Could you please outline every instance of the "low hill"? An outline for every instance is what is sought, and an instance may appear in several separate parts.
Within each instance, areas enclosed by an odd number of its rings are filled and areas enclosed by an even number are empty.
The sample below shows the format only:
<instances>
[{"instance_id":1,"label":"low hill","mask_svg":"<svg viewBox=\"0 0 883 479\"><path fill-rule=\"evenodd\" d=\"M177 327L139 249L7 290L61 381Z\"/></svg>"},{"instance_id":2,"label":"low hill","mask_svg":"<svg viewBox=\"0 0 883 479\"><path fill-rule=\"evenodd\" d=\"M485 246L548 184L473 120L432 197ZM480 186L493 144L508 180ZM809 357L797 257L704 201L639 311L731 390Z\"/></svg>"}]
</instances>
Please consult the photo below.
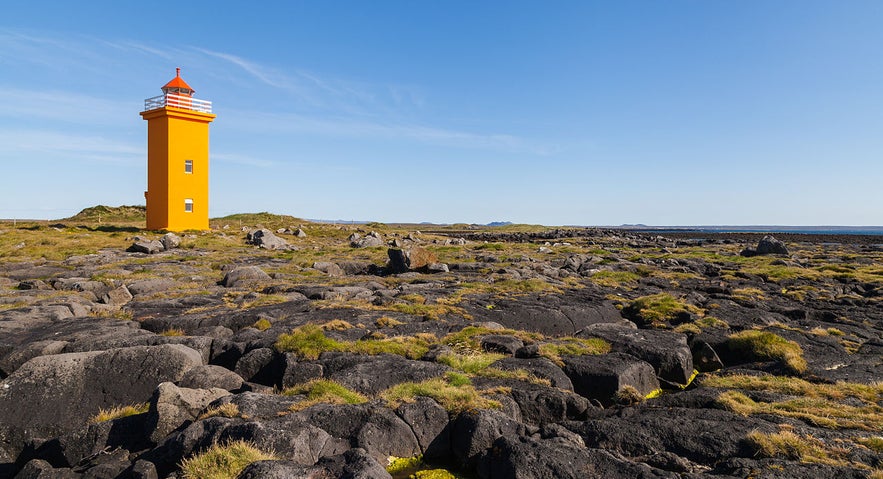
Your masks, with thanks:
<instances>
[{"instance_id":1,"label":"low hill","mask_svg":"<svg viewBox=\"0 0 883 479\"><path fill-rule=\"evenodd\" d=\"M99 222L134 222L146 220L146 206L136 205L128 206L124 205L115 207L102 205L98 205L89 208L85 208L75 215L64 219L68 221Z\"/></svg>"}]
</instances>

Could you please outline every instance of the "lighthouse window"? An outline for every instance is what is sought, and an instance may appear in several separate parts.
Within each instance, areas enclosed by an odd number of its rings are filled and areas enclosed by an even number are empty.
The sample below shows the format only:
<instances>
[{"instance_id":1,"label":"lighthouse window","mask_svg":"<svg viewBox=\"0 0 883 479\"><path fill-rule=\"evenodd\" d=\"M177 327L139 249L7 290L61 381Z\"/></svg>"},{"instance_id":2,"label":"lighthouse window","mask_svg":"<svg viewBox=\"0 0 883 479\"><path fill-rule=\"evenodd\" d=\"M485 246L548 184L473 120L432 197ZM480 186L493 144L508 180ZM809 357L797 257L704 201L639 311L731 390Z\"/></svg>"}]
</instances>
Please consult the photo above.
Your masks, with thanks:
<instances>
[{"instance_id":1,"label":"lighthouse window","mask_svg":"<svg viewBox=\"0 0 883 479\"><path fill-rule=\"evenodd\" d=\"M185 160L185 173L188 174L192 174L193 172L193 161L191 160Z\"/></svg>"},{"instance_id":2,"label":"lighthouse window","mask_svg":"<svg viewBox=\"0 0 883 479\"><path fill-rule=\"evenodd\" d=\"M193 211L193 200L191 199L185 199L184 204L185 202L185 212L192 213Z\"/></svg>"}]
</instances>

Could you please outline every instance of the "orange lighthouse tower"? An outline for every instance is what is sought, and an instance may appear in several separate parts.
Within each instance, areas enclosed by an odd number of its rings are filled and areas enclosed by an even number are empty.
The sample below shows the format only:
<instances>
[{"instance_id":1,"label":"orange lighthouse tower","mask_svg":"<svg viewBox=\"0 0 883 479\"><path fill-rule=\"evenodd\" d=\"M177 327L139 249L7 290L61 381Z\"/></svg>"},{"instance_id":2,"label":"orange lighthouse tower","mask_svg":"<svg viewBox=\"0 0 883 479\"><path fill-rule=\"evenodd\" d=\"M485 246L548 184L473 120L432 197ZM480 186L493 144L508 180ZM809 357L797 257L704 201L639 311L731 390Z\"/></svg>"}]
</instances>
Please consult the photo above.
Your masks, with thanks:
<instances>
[{"instance_id":1,"label":"orange lighthouse tower","mask_svg":"<svg viewBox=\"0 0 883 479\"><path fill-rule=\"evenodd\" d=\"M176 68L176 77L162 87L162 95L145 100L144 110L140 114L148 123L148 187L145 193L147 208L147 229L176 231L209 229L208 211L209 145L209 125L216 116L212 112L211 102L193 98L194 91L180 76L180 68Z\"/></svg>"}]
</instances>

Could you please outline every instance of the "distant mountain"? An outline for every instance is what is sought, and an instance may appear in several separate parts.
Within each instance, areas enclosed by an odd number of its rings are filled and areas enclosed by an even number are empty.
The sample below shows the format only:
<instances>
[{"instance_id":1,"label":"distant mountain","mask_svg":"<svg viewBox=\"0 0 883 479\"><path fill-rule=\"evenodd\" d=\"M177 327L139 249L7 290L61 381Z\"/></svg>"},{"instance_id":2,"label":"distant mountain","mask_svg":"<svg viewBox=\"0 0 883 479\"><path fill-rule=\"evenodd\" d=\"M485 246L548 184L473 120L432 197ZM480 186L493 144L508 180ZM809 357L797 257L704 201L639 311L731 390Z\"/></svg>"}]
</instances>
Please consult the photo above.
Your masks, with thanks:
<instances>
[{"instance_id":1,"label":"distant mountain","mask_svg":"<svg viewBox=\"0 0 883 479\"><path fill-rule=\"evenodd\" d=\"M488 223L484 226L495 227L512 225L514 223L506 221L504 222L499 221L495 221L495 222Z\"/></svg>"}]
</instances>

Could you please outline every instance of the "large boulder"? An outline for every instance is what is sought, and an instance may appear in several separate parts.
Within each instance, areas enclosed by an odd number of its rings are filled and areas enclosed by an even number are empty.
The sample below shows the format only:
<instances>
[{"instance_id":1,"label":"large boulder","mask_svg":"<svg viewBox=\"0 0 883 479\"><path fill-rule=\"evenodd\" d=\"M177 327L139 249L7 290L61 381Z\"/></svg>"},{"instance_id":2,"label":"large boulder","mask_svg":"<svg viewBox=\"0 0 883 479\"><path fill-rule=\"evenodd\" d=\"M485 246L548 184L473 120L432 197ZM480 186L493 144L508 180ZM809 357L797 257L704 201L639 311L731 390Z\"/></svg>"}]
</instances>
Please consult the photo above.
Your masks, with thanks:
<instances>
[{"instance_id":1,"label":"large boulder","mask_svg":"<svg viewBox=\"0 0 883 479\"><path fill-rule=\"evenodd\" d=\"M478 468L479 476L485 479L544 479L549 478L572 479L594 478L617 479L635 479L667 478L676 479L679 475L651 468L645 464L633 463L604 450L584 448L566 438L558 437L543 439L528 437L506 436L496 440L490 450L482 456Z\"/></svg>"},{"instance_id":2,"label":"large boulder","mask_svg":"<svg viewBox=\"0 0 883 479\"><path fill-rule=\"evenodd\" d=\"M349 238L351 246L355 248L362 248L382 246L383 244L383 239L377 232L372 232L364 237L362 237L356 233L353 233Z\"/></svg>"},{"instance_id":3,"label":"large boulder","mask_svg":"<svg viewBox=\"0 0 883 479\"><path fill-rule=\"evenodd\" d=\"M706 408L700 409L677 407L654 407L651 401L644 406L631 407L628 414L615 415L578 422L563 422L565 426L582 437L588 447L615 451L628 457L648 456L671 451L692 462L712 466L722 458L739 457L751 457L757 452L746 443L745 438L750 432L755 430L765 433L775 432L775 424L755 417L745 417L723 410Z\"/></svg>"},{"instance_id":4,"label":"large boulder","mask_svg":"<svg viewBox=\"0 0 883 479\"><path fill-rule=\"evenodd\" d=\"M462 466L469 468L474 467L480 456L486 452L499 437L524 435L527 427L499 411L485 410L471 410L462 413L452 422L450 432L451 447L454 458Z\"/></svg>"},{"instance_id":5,"label":"large boulder","mask_svg":"<svg viewBox=\"0 0 883 479\"><path fill-rule=\"evenodd\" d=\"M418 270L423 269L434 263L438 263L438 258L433 252L419 246L413 246L408 252L408 256L411 269Z\"/></svg>"},{"instance_id":6,"label":"large boulder","mask_svg":"<svg viewBox=\"0 0 883 479\"><path fill-rule=\"evenodd\" d=\"M352 448L363 448L375 459L385 461L389 456L410 457L420 453L421 447L412 428L391 410L380 403L367 403L355 405L340 405L320 404L309 408L296 414L304 419L305 423L322 429L332 437L325 442L322 452L323 456L338 455Z\"/></svg>"},{"instance_id":7,"label":"large boulder","mask_svg":"<svg viewBox=\"0 0 883 479\"><path fill-rule=\"evenodd\" d=\"M290 250L294 248L284 240L278 237L269 230L267 229L259 229L254 231L250 231L247 235L247 243L266 249L273 250Z\"/></svg>"},{"instance_id":8,"label":"large boulder","mask_svg":"<svg viewBox=\"0 0 883 479\"><path fill-rule=\"evenodd\" d=\"M260 268L256 266L241 266L233 269L227 272L221 283L224 287L242 287L255 284L259 284L271 280L270 276Z\"/></svg>"},{"instance_id":9,"label":"large boulder","mask_svg":"<svg viewBox=\"0 0 883 479\"><path fill-rule=\"evenodd\" d=\"M213 365L202 365L194 368L185 373L184 377L179 381L177 385L183 388L199 389L218 388L231 391L240 389L243 385L244 380L241 376L230 370L221 366Z\"/></svg>"},{"instance_id":10,"label":"large boulder","mask_svg":"<svg viewBox=\"0 0 883 479\"><path fill-rule=\"evenodd\" d=\"M181 242L181 238L174 233L168 232L159 240L165 250L169 250L174 249L179 247Z\"/></svg>"},{"instance_id":11,"label":"large boulder","mask_svg":"<svg viewBox=\"0 0 883 479\"><path fill-rule=\"evenodd\" d=\"M693 355L687 343L686 335L669 331L657 330L636 329L615 324L595 324L583 331L580 336L592 336L602 338L611 344L613 351L627 353L651 364L660 378L677 384L684 385L688 383L693 374Z\"/></svg>"},{"instance_id":12,"label":"large boulder","mask_svg":"<svg viewBox=\"0 0 883 479\"><path fill-rule=\"evenodd\" d=\"M789 251L783 242L770 235L765 235L758 243L756 248L747 247L740 252L741 256L749 257L759 255L767 255L772 254L785 255L789 255Z\"/></svg>"},{"instance_id":13,"label":"large boulder","mask_svg":"<svg viewBox=\"0 0 883 479\"><path fill-rule=\"evenodd\" d=\"M389 259L388 266L391 273L396 274L404 273L410 270L410 263L407 254L404 250L396 248L390 248L387 252Z\"/></svg>"},{"instance_id":14,"label":"large boulder","mask_svg":"<svg viewBox=\"0 0 883 479\"><path fill-rule=\"evenodd\" d=\"M324 377L338 382L363 394L374 395L397 384L410 381L419 382L443 375L449 368L443 365L431 362L410 360L398 355L384 354L367 356L344 353L324 355L320 360Z\"/></svg>"},{"instance_id":15,"label":"large boulder","mask_svg":"<svg viewBox=\"0 0 883 479\"><path fill-rule=\"evenodd\" d=\"M158 385L151 398L147 417L147 431L152 442L157 443L164 439L169 434L186 422L195 420L201 411L213 401L231 394L227 391L219 388L205 389L199 389L181 388L169 382L165 382Z\"/></svg>"},{"instance_id":16,"label":"large boulder","mask_svg":"<svg viewBox=\"0 0 883 479\"><path fill-rule=\"evenodd\" d=\"M17 455L27 439L46 438L60 435L81 427L102 409L145 402L150 398L158 383L180 380L187 371L204 363L199 352L182 345L165 344L157 346L140 346L91 352L70 353L36 357L27 362L0 383L0 447Z\"/></svg>"},{"instance_id":17,"label":"large boulder","mask_svg":"<svg viewBox=\"0 0 883 479\"><path fill-rule=\"evenodd\" d=\"M595 399L606 405L616 402L616 397L630 387L642 397L646 396L660 387L659 382L651 365L630 355L621 353L612 353L601 355L565 356L564 361L565 365L563 369L572 382L575 392L589 399Z\"/></svg>"},{"instance_id":18,"label":"large boulder","mask_svg":"<svg viewBox=\"0 0 883 479\"><path fill-rule=\"evenodd\" d=\"M539 378L549 380L551 386L568 391L573 391L573 384L566 374L553 362L543 357L525 358L517 358L512 357L499 360L490 366L509 371L524 370Z\"/></svg>"},{"instance_id":19,"label":"large boulder","mask_svg":"<svg viewBox=\"0 0 883 479\"><path fill-rule=\"evenodd\" d=\"M165 251L164 245L160 241L154 240L141 240L133 243L126 251L134 253L155 254Z\"/></svg>"}]
</instances>

